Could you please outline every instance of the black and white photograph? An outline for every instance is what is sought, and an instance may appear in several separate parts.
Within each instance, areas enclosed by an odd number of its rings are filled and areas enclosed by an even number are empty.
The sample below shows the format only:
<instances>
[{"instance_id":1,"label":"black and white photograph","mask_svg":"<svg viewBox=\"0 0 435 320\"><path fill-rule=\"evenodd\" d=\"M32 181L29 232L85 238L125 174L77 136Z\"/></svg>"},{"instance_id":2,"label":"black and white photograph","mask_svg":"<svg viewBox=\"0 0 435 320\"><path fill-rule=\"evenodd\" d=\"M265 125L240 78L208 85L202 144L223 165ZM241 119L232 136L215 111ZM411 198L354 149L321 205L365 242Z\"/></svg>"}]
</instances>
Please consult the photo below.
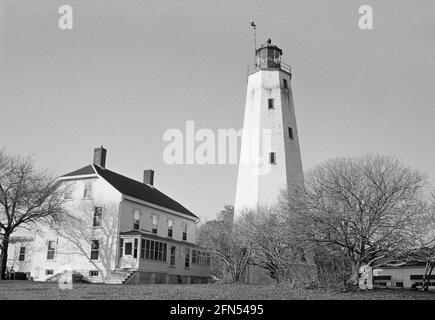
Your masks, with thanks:
<instances>
[{"instance_id":1,"label":"black and white photograph","mask_svg":"<svg viewBox=\"0 0 435 320\"><path fill-rule=\"evenodd\" d=\"M435 300L435 1L431 0L67 0L0 0L0 305L7 300L80 300L92 306L90 300L129 301L160 303L156 312L161 318L180 319L243 317L261 319L272 314L274 301L327 300Z\"/></svg>"}]
</instances>

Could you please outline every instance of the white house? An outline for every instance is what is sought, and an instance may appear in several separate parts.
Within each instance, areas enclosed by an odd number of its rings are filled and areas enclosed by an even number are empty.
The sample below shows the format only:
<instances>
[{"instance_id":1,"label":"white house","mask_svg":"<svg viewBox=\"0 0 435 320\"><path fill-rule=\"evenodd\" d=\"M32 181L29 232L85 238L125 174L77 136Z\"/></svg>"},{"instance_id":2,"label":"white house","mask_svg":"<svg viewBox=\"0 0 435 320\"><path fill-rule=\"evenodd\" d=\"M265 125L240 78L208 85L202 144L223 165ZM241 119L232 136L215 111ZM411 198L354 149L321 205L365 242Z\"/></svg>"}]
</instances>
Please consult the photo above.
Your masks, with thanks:
<instances>
[{"instance_id":1,"label":"white house","mask_svg":"<svg viewBox=\"0 0 435 320\"><path fill-rule=\"evenodd\" d=\"M57 178L65 189L67 215L54 217L51 224L42 226L37 230L18 232L14 235L9 252L9 267L20 273L25 273L36 281L43 281L52 279L66 271L80 274L91 282L114 283L208 283L211 276L210 267L210 255L196 244L196 228L199 218L179 203L163 193L153 186L154 174L153 170L144 170L144 182L136 181L105 168L107 150L102 147L94 150L94 163Z\"/></svg>"}]
</instances>

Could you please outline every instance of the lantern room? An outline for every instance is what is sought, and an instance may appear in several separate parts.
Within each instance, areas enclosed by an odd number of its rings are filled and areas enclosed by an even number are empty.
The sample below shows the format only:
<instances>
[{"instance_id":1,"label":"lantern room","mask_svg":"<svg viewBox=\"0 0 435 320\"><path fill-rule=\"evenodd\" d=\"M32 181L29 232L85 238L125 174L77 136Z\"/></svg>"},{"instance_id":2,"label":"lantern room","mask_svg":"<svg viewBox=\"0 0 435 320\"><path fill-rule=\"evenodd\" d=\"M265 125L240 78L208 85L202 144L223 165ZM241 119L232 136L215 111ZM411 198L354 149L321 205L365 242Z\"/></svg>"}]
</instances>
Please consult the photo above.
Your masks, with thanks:
<instances>
[{"instance_id":1,"label":"lantern room","mask_svg":"<svg viewBox=\"0 0 435 320\"><path fill-rule=\"evenodd\" d=\"M271 44L271 39L268 39L266 43L259 48L255 50L255 65L248 65L248 76L261 70L279 70L285 72L289 74L291 80L291 67L287 64L281 61L282 51L279 47Z\"/></svg>"},{"instance_id":2,"label":"lantern room","mask_svg":"<svg viewBox=\"0 0 435 320\"><path fill-rule=\"evenodd\" d=\"M281 60L282 50L275 45L271 45L271 39L268 39L266 43L262 45L259 49L256 50L256 63L258 68L281 68Z\"/></svg>"}]
</instances>

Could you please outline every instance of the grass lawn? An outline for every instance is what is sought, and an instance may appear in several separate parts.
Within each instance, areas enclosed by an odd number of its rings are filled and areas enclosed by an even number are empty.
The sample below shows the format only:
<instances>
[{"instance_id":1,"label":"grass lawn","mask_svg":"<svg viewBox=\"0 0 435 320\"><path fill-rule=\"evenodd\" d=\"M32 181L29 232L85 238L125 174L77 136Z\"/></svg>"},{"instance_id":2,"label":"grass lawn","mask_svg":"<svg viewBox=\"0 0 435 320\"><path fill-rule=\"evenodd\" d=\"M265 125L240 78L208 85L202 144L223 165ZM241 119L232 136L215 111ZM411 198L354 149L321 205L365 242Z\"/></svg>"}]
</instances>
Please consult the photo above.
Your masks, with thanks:
<instances>
[{"instance_id":1,"label":"grass lawn","mask_svg":"<svg viewBox=\"0 0 435 320\"><path fill-rule=\"evenodd\" d=\"M224 299L308 299L312 300L333 299L346 300L365 299L374 300L397 299L401 300L406 299L428 299L435 300L435 292L413 292L405 289L397 290L388 289L359 292L345 292L325 290L302 290L292 289L284 285L246 285L214 284L192 285L113 285L91 284L74 284L71 290L66 289L61 290L56 283L44 283L21 281L0 281L0 300L13 299L24 299L28 300L41 299L83 299L87 300L100 299L118 300L149 299Z\"/></svg>"}]
</instances>

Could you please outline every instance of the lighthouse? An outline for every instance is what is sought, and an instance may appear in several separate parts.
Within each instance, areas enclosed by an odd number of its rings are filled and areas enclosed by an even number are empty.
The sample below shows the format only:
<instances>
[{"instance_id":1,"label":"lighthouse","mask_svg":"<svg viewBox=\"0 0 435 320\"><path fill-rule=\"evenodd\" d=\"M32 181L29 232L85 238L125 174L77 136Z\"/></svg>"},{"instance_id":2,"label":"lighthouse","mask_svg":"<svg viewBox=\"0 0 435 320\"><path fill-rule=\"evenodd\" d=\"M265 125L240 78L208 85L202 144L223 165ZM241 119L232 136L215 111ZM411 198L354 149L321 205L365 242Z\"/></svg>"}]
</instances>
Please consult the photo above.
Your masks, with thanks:
<instances>
[{"instance_id":1,"label":"lighthouse","mask_svg":"<svg viewBox=\"0 0 435 320\"><path fill-rule=\"evenodd\" d=\"M235 204L235 216L246 210L262 207L271 207L277 204L283 191L290 190L303 182L303 173L294 105L291 86L292 75L290 66L281 61L282 50L269 40L255 51L256 63L248 68L248 77L245 110L240 153Z\"/></svg>"}]
</instances>

